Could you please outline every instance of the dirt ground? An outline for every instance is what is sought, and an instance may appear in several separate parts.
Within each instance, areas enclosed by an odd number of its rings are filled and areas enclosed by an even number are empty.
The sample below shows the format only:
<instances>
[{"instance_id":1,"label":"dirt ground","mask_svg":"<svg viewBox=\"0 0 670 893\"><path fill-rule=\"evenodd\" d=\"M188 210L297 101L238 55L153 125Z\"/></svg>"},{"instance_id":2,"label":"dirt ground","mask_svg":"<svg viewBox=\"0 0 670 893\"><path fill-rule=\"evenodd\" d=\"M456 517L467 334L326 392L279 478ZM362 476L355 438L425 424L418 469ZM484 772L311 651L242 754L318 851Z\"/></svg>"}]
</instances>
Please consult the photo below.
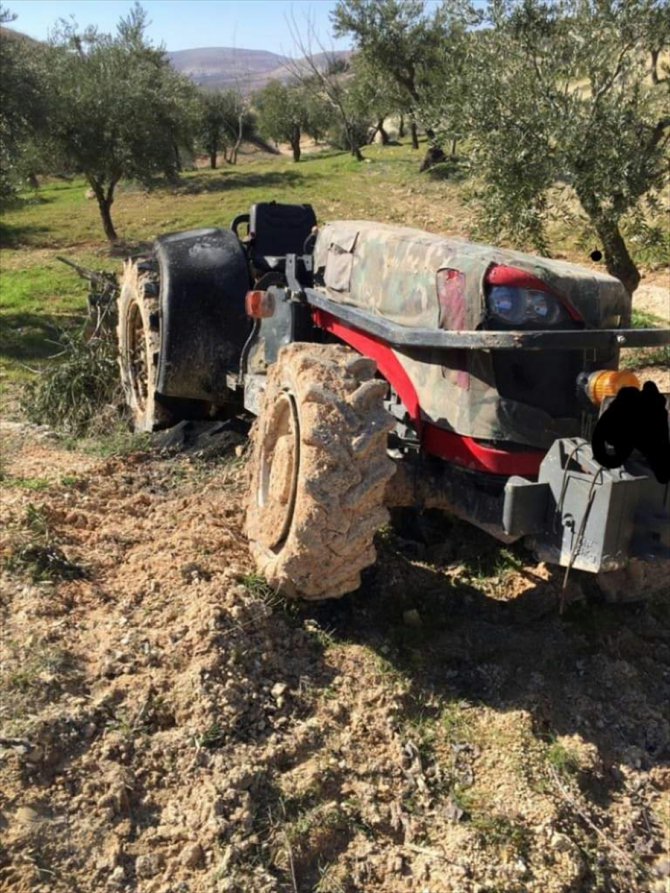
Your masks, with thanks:
<instances>
[{"instance_id":1,"label":"dirt ground","mask_svg":"<svg viewBox=\"0 0 670 893\"><path fill-rule=\"evenodd\" d=\"M670 593L646 605L608 606L579 596L558 614L559 579L519 547L502 550L484 535L448 519L402 515L379 536L379 560L358 592L333 603L299 607L284 604L254 575L241 527L246 484L244 457L137 452L106 459L66 450L48 431L6 424L3 433L0 734L0 888L6 891L182 893L239 893L368 893L535 893L669 891L670 871ZM590 595L584 582L573 592Z\"/></svg>"},{"instance_id":2,"label":"dirt ground","mask_svg":"<svg viewBox=\"0 0 670 893\"><path fill-rule=\"evenodd\" d=\"M634 294L633 305L635 309L649 313L663 320L670 321L670 275L667 270L647 274Z\"/></svg>"}]
</instances>

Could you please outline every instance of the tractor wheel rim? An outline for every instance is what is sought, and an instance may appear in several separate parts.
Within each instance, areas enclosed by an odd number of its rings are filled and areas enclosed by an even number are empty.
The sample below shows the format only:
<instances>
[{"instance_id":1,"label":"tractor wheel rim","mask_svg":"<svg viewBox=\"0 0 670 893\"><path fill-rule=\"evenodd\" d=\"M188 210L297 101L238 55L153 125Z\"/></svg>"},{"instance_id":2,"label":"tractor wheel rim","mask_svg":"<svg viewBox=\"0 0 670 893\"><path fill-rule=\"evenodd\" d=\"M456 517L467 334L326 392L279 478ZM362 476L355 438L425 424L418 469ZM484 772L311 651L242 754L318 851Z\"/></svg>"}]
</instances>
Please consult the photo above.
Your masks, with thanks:
<instances>
[{"instance_id":1,"label":"tractor wheel rim","mask_svg":"<svg viewBox=\"0 0 670 893\"><path fill-rule=\"evenodd\" d=\"M268 549L278 549L288 535L292 523L298 477L300 453L299 421L295 400L290 393L284 392L277 399L264 424L264 435L261 448L260 469L257 493L257 502L262 511L263 519L261 540Z\"/></svg>"},{"instance_id":2,"label":"tractor wheel rim","mask_svg":"<svg viewBox=\"0 0 670 893\"><path fill-rule=\"evenodd\" d=\"M148 374L146 340L144 325L140 308L137 303L132 303L128 316L127 335L128 348L127 365L132 393L137 407L141 410L145 409L148 393Z\"/></svg>"}]
</instances>

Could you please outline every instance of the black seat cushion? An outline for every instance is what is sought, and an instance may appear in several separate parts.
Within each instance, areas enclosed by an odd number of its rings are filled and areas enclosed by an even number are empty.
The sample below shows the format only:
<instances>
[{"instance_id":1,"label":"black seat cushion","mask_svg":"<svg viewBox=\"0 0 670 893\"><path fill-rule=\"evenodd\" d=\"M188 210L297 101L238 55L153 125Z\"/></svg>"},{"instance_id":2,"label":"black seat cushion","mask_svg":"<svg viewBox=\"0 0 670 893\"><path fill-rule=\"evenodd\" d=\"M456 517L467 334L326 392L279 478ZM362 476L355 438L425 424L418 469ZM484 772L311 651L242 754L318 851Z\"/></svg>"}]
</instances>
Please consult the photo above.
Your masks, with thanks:
<instances>
[{"instance_id":1,"label":"black seat cushion","mask_svg":"<svg viewBox=\"0 0 670 893\"><path fill-rule=\"evenodd\" d=\"M303 254L305 242L316 224L316 219L312 206L308 204L296 205L280 204L271 202L252 205L250 213L249 230L253 247L253 253L256 258L267 256L283 256L289 254Z\"/></svg>"}]
</instances>

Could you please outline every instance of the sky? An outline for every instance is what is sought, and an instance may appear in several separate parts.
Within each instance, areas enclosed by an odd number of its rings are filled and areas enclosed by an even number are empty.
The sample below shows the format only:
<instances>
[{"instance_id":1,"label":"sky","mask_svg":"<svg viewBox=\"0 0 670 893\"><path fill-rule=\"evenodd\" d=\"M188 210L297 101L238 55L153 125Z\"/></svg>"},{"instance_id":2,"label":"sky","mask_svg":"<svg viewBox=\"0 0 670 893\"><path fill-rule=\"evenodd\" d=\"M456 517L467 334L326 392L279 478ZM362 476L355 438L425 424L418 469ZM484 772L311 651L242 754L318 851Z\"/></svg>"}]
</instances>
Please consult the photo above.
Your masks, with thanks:
<instances>
[{"instance_id":1,"label":"sky","mask_svg":"<svg viewBox=\"0 0 670 893\"><path fill-rule=\"evenodd\" d=\"M349 49L351 45L348 39L333 40L328 14L335 5L335 0L144 0L143 5L150 21L148 35L154 44L163 45L168 52L183 49L226 46L244 49L265 49L279 54L291 56L301 55L295 48L290 24L292 16L301 32L307 31L307 22L311 21L319 38L325 49ZM18 16L9 26L39 40L46 40L50 31L59 19L74 17L79 26L96 25L101 32L113 32L120 18L127 15L132 6L132 0L3 0L2 5Z\"/></svg>"}]
</instances>

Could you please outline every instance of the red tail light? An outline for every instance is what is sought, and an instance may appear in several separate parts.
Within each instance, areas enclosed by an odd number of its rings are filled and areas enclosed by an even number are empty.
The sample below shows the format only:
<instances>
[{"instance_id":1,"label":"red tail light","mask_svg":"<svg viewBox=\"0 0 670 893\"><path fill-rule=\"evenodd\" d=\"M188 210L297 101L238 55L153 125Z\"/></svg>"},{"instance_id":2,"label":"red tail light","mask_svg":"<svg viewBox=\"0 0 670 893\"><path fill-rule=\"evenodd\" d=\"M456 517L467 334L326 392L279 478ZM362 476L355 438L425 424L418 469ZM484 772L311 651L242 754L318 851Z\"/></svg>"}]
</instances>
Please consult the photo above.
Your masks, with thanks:
<instances>
[{"instance_id":1,"label":"red tail light","mask_svg":"<svg viewBox=\"0 0 670 893\"><path fill-rule=\"evenodd\" d=\"M450 331L460 331L466 329L465 275L461 272L454 269L445 268L437 272L437 291L440 308L440 317L439 324L440 328Z\"/></svg>"}]
</instances>

